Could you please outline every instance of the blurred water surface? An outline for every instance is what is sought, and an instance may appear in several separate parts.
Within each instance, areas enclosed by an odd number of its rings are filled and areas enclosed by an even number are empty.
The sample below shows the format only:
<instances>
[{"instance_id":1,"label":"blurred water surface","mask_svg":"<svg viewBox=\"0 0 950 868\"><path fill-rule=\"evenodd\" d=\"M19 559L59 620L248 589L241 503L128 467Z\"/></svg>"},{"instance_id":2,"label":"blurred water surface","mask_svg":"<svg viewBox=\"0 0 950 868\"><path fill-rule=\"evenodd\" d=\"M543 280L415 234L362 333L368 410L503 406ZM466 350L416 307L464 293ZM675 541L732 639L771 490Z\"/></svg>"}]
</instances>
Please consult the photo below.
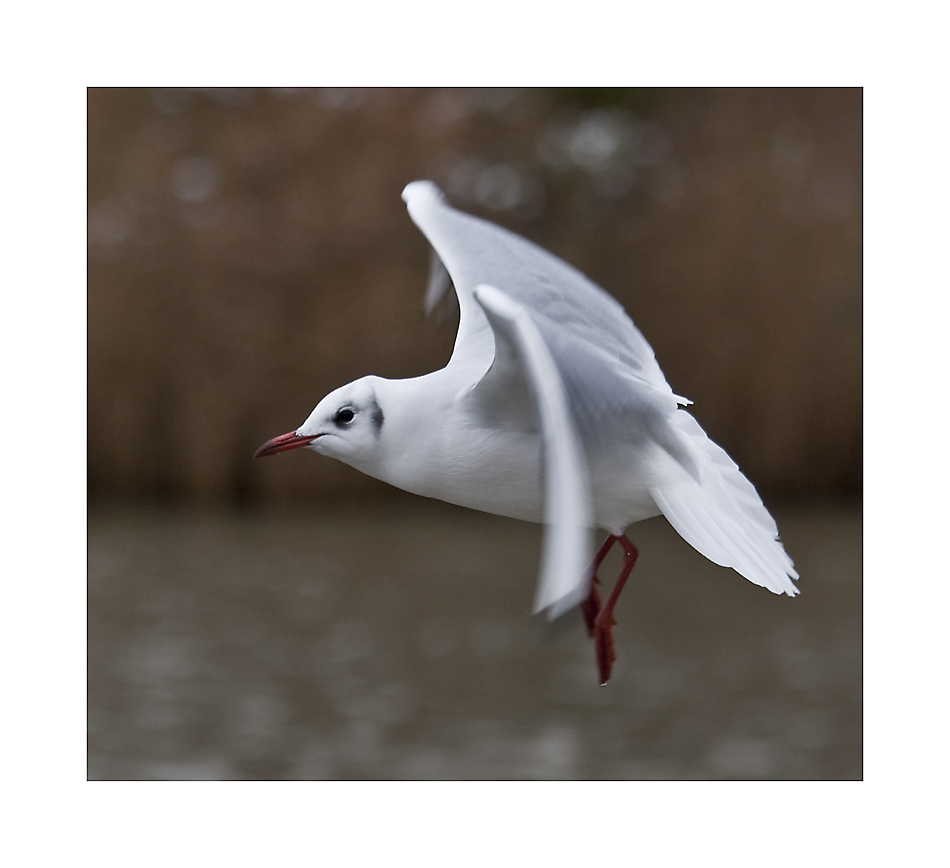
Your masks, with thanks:
<instances>
[{"instance_id":1,"label":"blurred water surface","mask_svg":"<svg viewBox=\"0 0 950 868\"><path fill-rule=\"evenodd\" d=\"M370 510L249 515L92 510L89 520L89 778L94 779L605 779L702 778L857 779L862 777L861 511L858 505L797 506L774 511L786 545L802 576L799 598L777 597L698 556L661 518L634 526L631 535L642 554L617 608L617 665L608 687L598 686L592 647L575 612L552 629L530 614L541 532L534 526L402 496Z\"/></svg>"}]
</instances>

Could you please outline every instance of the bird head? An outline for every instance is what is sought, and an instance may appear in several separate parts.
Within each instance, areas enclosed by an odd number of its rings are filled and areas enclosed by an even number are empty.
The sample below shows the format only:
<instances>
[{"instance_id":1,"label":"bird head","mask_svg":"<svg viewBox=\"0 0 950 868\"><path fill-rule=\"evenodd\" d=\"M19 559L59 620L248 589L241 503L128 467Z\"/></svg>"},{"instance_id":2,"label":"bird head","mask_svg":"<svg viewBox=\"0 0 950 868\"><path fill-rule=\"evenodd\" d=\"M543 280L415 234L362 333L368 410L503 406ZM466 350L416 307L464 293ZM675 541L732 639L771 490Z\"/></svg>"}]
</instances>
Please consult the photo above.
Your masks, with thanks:
<instances>
[{"instance_id":1,"label":"bird head","mask_svg":"<svg viewBox=\"0 0 950 868\"><path fill-rule=\"evenodd\" d=\"M365 377L332 392L320 401L306 420L298 429L267 441L256 452L254 457L264 457L292 449L304 447L348 463L371 456L377 451L385 418L376 394L375 377Z\"/></svg>"}]
</instances>

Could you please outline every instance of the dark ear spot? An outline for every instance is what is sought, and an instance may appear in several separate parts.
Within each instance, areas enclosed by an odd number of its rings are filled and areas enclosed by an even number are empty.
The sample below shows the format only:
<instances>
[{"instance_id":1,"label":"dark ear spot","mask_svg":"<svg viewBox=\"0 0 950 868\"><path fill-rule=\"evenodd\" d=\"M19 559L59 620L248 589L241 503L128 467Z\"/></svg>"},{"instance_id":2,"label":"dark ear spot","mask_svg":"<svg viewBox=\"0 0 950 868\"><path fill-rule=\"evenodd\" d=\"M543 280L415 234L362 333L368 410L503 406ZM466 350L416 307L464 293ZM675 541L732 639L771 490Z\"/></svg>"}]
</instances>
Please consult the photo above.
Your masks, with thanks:
<instances>
[{"instance_id":1,"label":"dark ear spot","mask_svg":"<svg viewBox=\"0 0 950 868\"><path fill-rule=\"evenodd\" d=\"M383 411L374 397L372 400L370 407L370 416L372 425L377 436L380 434L384 421L384 416Z\"/></svg>"}]
</instances>

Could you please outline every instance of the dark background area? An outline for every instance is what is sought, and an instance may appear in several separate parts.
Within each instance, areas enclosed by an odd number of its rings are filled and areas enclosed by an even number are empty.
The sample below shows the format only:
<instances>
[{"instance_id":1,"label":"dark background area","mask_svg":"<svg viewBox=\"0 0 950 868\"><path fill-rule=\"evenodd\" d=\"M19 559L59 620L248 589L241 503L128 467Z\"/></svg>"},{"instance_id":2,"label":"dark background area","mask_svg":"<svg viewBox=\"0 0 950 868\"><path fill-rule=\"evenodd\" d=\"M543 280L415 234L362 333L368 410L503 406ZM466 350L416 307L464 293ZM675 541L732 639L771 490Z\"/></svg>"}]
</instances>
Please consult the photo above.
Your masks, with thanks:
<instances>
[{"instance_id":1,"label":"dark background area","mask_svg":"<svg viewBox=\"0 0 950 868\"><path fill-rule=\"evenodd\" d=\"M674 391L693 399L695 415L766 495L805 497L858 495L861 482L861 92L855 89L753 90L319 89L89 90L89 484L91 501L262 506L387 496L385 487L331 461L313 463L304 474L291 462L248 462L260 442L299 425L323 394L361 375L415 376L442 366L450 354L454 333L420 314L428 250L399 197L406 182L427 177L440 185L454 204L507 226L571 262L619 299L651 343Z\"/></svg>"},{"instance_id":2,"label":"dark background area","mask_svg":"<svg viewBox=\"0 0 950 868\"><path fill-rule=\"evenodd\" d=\"M862 94L858 89L216 89L91 89L89 93L89 775L93 778L589 777L861 778ZM618 608L618 665L608 688L597 686L592 650L575 619L553 633L528 615L537 567L540 529L408 496L330 460L307 454L251 461L260 442L298 426L325 392L366 373L413 377L445 364L455 336L451 325L421 314L429 251L399 197L404 184L420 177L436 181L454 205L509 227L574 264L619 299L651 343L674 391L694 400L693 414L748 474L777 518L784 542L802 576L800 598L779 598L704 560L659 519L632 528L642 558Z\"/></svg>"}]
</instances>

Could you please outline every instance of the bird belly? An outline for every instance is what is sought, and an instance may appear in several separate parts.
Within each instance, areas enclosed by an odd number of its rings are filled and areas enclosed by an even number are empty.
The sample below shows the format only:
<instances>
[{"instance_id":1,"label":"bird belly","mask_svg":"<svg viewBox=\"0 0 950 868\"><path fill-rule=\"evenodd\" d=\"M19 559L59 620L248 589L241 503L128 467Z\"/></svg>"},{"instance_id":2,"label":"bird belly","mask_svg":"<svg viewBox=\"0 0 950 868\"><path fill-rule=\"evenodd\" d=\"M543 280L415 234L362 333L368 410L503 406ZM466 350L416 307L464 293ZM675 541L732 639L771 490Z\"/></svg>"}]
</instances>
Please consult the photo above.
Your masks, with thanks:
<instances>
[{"instance_id":1,"label":"bird belly","mask_svg":"<svg viewBox=\"0 0 950 868\"><path fill-rule=\"evenodd\" d=\"M398 455L391 455L379 467L354 466L360 470L409 492L489 513L535 522L544 521L540 440L534 433L482 428L476 432L458 431L457 435L437 442L432 438L411 445Z\"/></svg>"},{"instance_id":2,"label":"bird belly","mask_svg":"<svg viewBox=\"0 0 950 868\"><path fill-rule=\"evenodd\" d=\"M536 433L481 429L479 437L461 437L430 451L424 463L418 455L411 462L414 473L388 475L386 481L410 492L485 512L539 523L544 521L544 495L541 442ZM595 526L620 534L630 524L661 514L648 489L658 480L664 462L653 455L655 448L623 444L617 450L598 449L588 466ZM427 468L423 474L417 473L420 466Z\"/></svg>"},{"instance_id":3,"label":"bird belly","mask_svg":"<svg viewBox=\"0 0 950 868\"><path fill-rule=\"evenodd\" d=\"M403 439L401 453L388 455L385 461L372 467L352 462L359 470L409 492L485 512L538 523L543 522L545 514L541 440L536 432L480 428L476 431L467 431L461 425L455 436L442 439ZM651 485L656 484L669 463L655 444L617 444L610 448L593 448L588 444L588 471L591 488L594 525L619 535L630 524L661 514L649 490Z\"/></svg>"},{"instance_id":4,"label":"bird belly","mask_svg":"<svg viewBox=\"0 0 950 868\"><path fill-rule=\"evenodd\" d=\"M463 444L455 444L443 452L435 474L426 482L425 489L418 493L477 510L533 522L543 522L543 491L540 440L535 434L506 431L497 431Z\"/></svg>"}]
</instances>

